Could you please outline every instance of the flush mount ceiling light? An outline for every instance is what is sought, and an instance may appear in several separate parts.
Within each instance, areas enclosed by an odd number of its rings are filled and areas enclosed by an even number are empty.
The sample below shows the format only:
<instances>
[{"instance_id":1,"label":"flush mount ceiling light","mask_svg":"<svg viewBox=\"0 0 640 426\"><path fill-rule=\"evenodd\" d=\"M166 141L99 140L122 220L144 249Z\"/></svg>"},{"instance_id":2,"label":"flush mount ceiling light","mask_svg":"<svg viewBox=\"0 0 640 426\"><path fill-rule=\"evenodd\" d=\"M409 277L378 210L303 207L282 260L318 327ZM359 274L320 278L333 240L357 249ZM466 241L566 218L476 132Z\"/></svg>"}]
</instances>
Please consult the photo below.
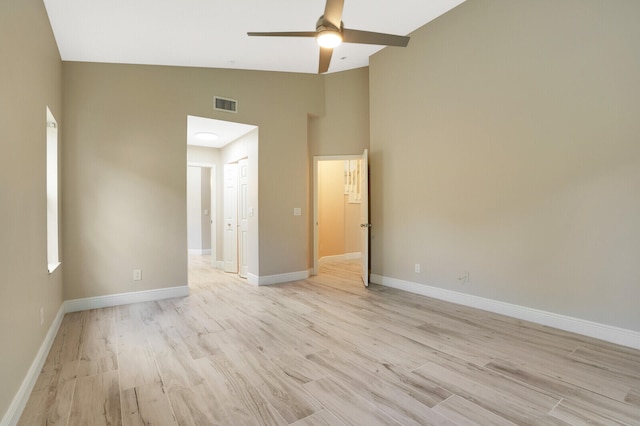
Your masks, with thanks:
<instances>
[{"instance_id":1,"label":"flush mount ceiling light","mask_svg":"<svg viewBox=\"0 0 640 426\"><path fill-rule=\"evenodd\" d=\"M204 141L214 141L218 139L218 135L214 133L210 132L198 132L193 135L198 139Z\"/></svg>"},{"instance_id":2,"label":"flush mount ceiling light","mask_svg":"<svg viewBox=\"0 0 640 426\"><path fill-rule=\"evenodd\" d=\"M331 30L326 30L319 32L316 39L317 43L320 47L329 48L334 48L338 46L342 43L342 36L339 31Z\"/></svg>"}]
</instances>

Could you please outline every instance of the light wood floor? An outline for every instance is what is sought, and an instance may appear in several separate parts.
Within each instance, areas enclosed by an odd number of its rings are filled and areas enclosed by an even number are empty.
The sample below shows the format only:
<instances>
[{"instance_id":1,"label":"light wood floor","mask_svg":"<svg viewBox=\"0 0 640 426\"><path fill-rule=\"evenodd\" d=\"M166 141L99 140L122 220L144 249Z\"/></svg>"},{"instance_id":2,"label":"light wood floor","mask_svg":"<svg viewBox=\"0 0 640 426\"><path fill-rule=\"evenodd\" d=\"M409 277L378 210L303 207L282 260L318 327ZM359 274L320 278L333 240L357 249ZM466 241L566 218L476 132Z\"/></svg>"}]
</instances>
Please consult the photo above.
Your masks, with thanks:
<instances>
[{"instance_id":1,"label":"light wood floor","mask_svg":"<svg viewBox=\"0 0 640 426\"><path fill-rule=\"evenodd\" d=\"M214 425L324 425L433 424L437 425L588 424L640 424L640 352L536 325L379 286L364 289L359 282L357 263L324 266L320 276L295 283L256 288L237 278L208 268L205 258L194 257L190 266L190 297L67 314L19 424L26 425Z\"/></svg>"}]
</instances>

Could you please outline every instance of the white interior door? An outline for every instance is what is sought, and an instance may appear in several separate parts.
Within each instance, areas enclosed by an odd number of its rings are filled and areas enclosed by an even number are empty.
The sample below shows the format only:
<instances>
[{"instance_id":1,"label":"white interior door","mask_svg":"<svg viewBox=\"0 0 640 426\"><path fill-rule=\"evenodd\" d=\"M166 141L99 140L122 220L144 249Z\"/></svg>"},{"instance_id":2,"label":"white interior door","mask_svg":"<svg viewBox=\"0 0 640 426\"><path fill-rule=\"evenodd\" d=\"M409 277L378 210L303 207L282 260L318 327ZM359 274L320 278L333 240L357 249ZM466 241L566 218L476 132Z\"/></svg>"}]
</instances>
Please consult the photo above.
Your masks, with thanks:
<instances>
[{"instance_id":1,"label":"white interior door","mask_svg":"<svg viewBox=\"0 0 640 426\"><path fill-rule=\"evenodd\" d=\"M361 223L360 221L362 246L361 247L361 262L362 272L361 274L364 285L368 287L369 283L369 245L371 224L369 222L369 196L368 173L368 151L366 148L362 154L361 163L360 183L361 197Z\"/></svg>"},{"instance_id":2,"label":"white interior door","mask_svg":"<svg viewBox=\"0 0 640 426\"><path fill-rule=\"evenodd\" d=\"M224 264L224 272L238 273L238 174L238 168L237 164L224 164L224 248L223 252Z\"/></svg>"},{"instance_id":3,"label":"white interior door","mask_svg":"<svg viewBox=\"0 0 640 426\"><path fill-rule=\"evenodd\" d=\"M239 228L238 243L239 265L239 276L243 278L247 278L248 270L247 252L248 248L248 209L247 205L248 201L248 159L243 159L238 162L238 179L239 183L238 190L238 214Z\"/></svg>"}]
</instances>

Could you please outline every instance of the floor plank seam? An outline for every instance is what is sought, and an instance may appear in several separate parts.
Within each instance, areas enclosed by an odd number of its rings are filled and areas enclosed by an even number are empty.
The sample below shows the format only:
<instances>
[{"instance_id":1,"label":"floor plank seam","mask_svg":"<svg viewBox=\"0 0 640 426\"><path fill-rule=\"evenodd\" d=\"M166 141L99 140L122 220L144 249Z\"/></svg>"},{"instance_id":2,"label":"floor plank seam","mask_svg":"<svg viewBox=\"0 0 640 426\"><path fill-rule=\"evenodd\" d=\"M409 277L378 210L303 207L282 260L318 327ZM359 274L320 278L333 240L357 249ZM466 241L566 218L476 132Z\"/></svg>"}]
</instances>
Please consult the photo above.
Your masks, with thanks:
<instances>
[{"instance_id":1,"label":"floor plank seam","mask_svg":"<svg viewBox=\"0 0 640 426\"><path fill-rule=\"evenodd\" d=\"M551 408L547 414L550 414L563 402L564 398L560 398L556 404Z\"/></svg>"}]
</instances>

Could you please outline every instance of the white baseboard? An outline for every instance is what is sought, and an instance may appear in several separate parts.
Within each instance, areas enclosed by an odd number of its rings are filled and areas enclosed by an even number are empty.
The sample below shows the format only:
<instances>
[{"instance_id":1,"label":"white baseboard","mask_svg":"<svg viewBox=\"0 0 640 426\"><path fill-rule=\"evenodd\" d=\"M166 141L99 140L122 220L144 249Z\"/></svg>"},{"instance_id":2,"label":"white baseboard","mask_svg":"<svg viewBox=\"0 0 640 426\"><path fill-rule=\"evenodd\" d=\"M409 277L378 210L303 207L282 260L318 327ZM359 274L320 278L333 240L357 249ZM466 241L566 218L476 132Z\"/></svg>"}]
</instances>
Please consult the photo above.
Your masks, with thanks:
<instances>
[{"instance_id":1,"label":"white baseboard","mask_svg":"<svg viewBox=\"0 0 640 426\"><path fill-rule=\"evenodd\" d=\"M480 309L547 326L587 336L640 350L640 332L607 325L545 311L512 304L417 283L372 274L370 279L373 283L414 293L453 303Z\"/></svg>"},{"instance_id":2,"label":"white baseboard","mask_svg":"<svg viewBox=\"0 0 640 426\"><path fill-rule=\"evenodd\" d=\"M74 312L100 308L123 305L127 304L152 301L177 297L184 297L189 295L189 286L181 286L118 294L78 299L68 300L64 302L64 312Z\"/></svg>"},{"instance_id":3,"label":"white baseboard","mask_svg":"<svg viewBox=\"0 0 640 426\"><path fill-rule=\"evenodd\" d=\"M338 255L325 256L321 258L317 259L319 263L322 263L330 261L341 261L357 259L361 258L361 253L359 252L355 252L351 253L347 253Z\"/></svg>"},{"instance_id":4,"label":"white baseboard","mask_svg":"<svg viewBox=\"0 0 640 426\"><path fill-rule=\"evenodd\" d=\"M256 275L251 273L248 273L247 276L247 282L252 285L256 285L255 286L259 285L259 276Z\"/></svg>"},{"instance_id":5,"label":"white baseboard","mask_svg":"<svg viewBox=\"0 0 640 426\"><path fill-rule=\"evenodd\" d=\"M209 255L212 253L212 249L188 249L188 255Z\"/></svg>"},{"instance_id":6,"label":"white baseboard","mask_svg":"<svg viewBox=\"0 0 640 426\"><path fill-rule=\"evenodd\" d=\"M255 285L270 285L283 283L302 280L307 279L311 276L311 270L304 270L306 271L301 271L265 276L257 276L253 274L249 273L247 279L248 283Z\"/></svg>"},{"instance_id":7,"label":"white baseboard","mask_svg":"<svg viewBox=\"0 0 640 426\"><path fill-rule=\"evenodd\" d=\"M0 422L0 426L13 426L17 424L37 380L43 367L49 352L57 334L64 316L64 304L62 304L53 320L36 356L31 365L18 391L14 397L6 413Z\"/></svg>"},{"instance_id":8,"label":"white baseboard","mask_svg":"<svg viewBox=\"0 0 640 426\"><path fill-rule=\"evenodd\" d=\"M65 313L142 302L158 300L169 298L189 296L189 286L174 287L95 297L64 301L60 307L35 358L11 404L0 422L0 426L11 426L16 425L28 400L57 334Z\"/></svg>"}]
</instances>

